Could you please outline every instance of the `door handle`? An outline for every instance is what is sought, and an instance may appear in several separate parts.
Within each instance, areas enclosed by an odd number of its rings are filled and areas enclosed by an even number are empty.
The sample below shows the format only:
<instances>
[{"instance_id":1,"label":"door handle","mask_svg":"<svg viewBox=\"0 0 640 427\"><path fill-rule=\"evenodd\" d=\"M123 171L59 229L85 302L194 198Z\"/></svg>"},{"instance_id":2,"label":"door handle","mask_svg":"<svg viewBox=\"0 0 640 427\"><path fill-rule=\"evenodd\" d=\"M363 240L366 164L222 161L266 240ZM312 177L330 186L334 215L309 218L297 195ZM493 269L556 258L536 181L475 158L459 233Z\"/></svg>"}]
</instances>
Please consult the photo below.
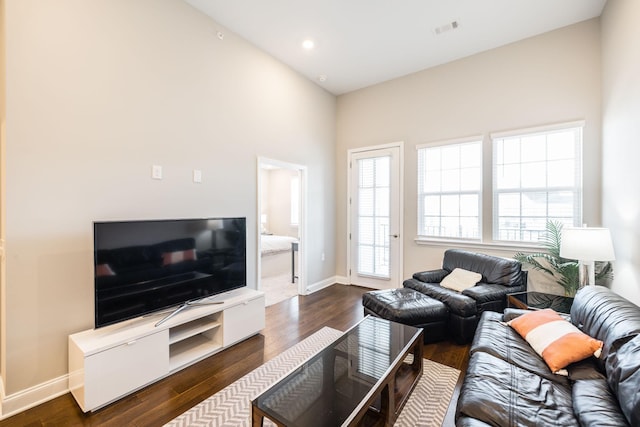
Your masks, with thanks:
<instances>
[{"instance_id":1,"label":"door handle","mask_svg":"<svg viewBox=\"0 0 640 427\"><path fill-rule=\"evenodd\" d=\"M400 236L397 234L390 234L389 236L392 237L397 238Z\"/></svg>"}]
</instances>

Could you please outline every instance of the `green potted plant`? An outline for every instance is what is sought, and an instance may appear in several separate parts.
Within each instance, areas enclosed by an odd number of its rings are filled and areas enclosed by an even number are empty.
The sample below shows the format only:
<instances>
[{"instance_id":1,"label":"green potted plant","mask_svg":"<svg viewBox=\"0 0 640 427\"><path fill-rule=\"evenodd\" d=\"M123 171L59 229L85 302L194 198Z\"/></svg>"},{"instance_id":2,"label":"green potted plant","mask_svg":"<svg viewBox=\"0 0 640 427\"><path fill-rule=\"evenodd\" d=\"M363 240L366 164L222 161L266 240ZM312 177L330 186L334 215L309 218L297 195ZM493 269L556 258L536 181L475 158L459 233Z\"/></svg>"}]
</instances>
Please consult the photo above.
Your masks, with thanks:
<instances>
[{"instance_id":1,"label":"green potted plant","mask_svg":"<svg viewBox=\"0 0 640 427\"><path fill-rule=\"evenodd\" d=\"M579 263L575 260L567 259L560 256L560 250L563 224L558 221L548 221L546 225L546 232L541 242L546 249L546 252L531 253L525 253L519 252L514 255L514 258L524 264L531 265L534 269L542 271L552 276L559 285L563 287L566 296L573 297L579 288ZM596 282L604 280L612 277L612 264L609 262L596 263L595 276Z\"/></svg>"}]
</instances>

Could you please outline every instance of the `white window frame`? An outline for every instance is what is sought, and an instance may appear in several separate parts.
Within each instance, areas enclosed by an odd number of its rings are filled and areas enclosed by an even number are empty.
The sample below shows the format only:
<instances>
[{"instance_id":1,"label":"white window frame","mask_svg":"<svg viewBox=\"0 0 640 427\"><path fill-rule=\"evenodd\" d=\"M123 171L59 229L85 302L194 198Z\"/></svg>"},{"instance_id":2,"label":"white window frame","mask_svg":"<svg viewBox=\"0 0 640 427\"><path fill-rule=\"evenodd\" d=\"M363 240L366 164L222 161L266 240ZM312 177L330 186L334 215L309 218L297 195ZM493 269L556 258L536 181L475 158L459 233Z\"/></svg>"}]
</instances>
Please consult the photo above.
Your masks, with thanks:
<instances>
[{"instance_id":1,"label":"white window frame","mask_svg":"<svg viewBox=\"0 0 640 427\"><path fill-rule=\"evenodd\" d=\"M582 171L582 153L584 120L539 127L515 130L507 132L494 133L490 134L493 154L492 165L492 182L493 204L492 238L493 242L500 243L537 244L544 233L544 225L537 235L534 231L529 231L529 239L523 233L523 229L519 227L520 237L513 239L500 237L500 216L499 195L505 193L520 194L522 199L522 194L530 192L545 193L573 192L573 203L571 221L566 216L560 221L568 225L579 226L582 222L582 202L583 198ZM553 186L547 185L535 187L522 186L508 189L498 189L498 157L498 144L502 141L512 138L524 138L533 136L550 135L568 130L576 130L578 138L574 153L574 168L575 177L573 186ZM549 220L560 220L560 218L549 214L549 207L547 203L544 216L538 216L539 220L545 219L544 223ZM524 216L521 210L519 214L519 223L522 224ZM513 163L519 165L527 164L522 158L519 163ZM545 157L545 163L549 164L549 159Z\"/></svg>"},{"instance_id":2,"label":"white window frame","mask_svg":"<svg viewBox=\"0 0 640 427\"><path fill-rule=\"evenodd\" d=\"M484 137L481 135L469 137L417 145L417 155L418 171L417 169L418 203L417 234L416 241L420 242L443 241L448 241L469 242L478 243L482 241L482 210L483 188L482 184L483 168L483 162L482 157ZM423 157L420 151L435 148L454 145L461 146L470 144L478 144L480 149L479 175L480 175L481 184L477 190L439 191L426 191L422 188L424 180L423 175L426 171L422 161ZM478 237L474 238L457 236L457 237L437 235L431 235L423 233L424 227L423 223L425 216L423 199L428 196L441 195L468 195L470 194L477 195L478 201L477 211L478 213Z\"/></svg>"}]
</instances>

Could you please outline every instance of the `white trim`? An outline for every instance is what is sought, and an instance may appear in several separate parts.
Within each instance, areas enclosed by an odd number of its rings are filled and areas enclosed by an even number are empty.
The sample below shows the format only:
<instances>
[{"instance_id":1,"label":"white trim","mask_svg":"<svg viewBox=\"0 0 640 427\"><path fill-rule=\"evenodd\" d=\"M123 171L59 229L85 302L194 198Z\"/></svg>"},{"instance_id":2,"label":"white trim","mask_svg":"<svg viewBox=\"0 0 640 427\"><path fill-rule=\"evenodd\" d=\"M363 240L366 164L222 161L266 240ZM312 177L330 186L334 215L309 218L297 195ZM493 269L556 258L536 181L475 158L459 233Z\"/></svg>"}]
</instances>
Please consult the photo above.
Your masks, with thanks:
<instances>
[{"instance_id":1,"label":"white trim","mask_svg":"<svg viewBox=\"0 0 640 427\"><path fill-rule=\"evenodd\" d=\"M69 392L68 383L69 374L61 376L7 396L4 395L4 388L2 391L2 412L0 419L4 419L39 405Z\"/></svg>"},{"instance_id":2,"label":"white trim","mask_svg":"<svg viewBox=\"0 0 640 427\"><path fill-rule=\"evenodd\" d=\"M551 124L534 127L510 130L491 133L489 135L492 140L510 137L520 135L530 135L532 134L549 132L555 130L583 127L585 126L585 120L580 120L576 121Z\"/></svg>"},{"instance_id":3,"label":"white trim","mask_svg":"<svg viewBox=\"0 0 640 427\"><path fill-rule=\"evenodd\" d=\"M526 242L515 242L511 243L503 242L488 242L464 240L422 238L417 237L413 239L417 245L426 246L442 247L453 248L451 247L484 250L491 250L508 251L530 253L546 251L545 247L533 244L529 244Z\"/></svg>"},{"instance_id":4,"label":"white trim","mask_svg":"<svg viewBox=\"0 0 640 427\"><path fill-rule=\"evenodd\" d=\"M343 285L349 286L350 284L349 277L345 276L335 276L336 283Z\"/></svg>"},{"instance_id":5,"label":"white trim","mask_svg":"<svg viewBox=\"0 0 640 427\"><path fill-rule=\"evenodd\" d=\"M452 139L437 141L428 142L416 145L416 150L419 150L423 148L427 148L431 147L448 145L469 143L472 142L484 142L484 135L475 135L477 136L472 136Z\"/></svg>"},{"instance_id":6,"label":"white trim","mask_svg":"<svg viewBox=\"0 0 640 427\"><path fill-rule=\"evenodd\" d=\"M306 295L313 293L328 287L336 283L337 283L337 278L338 277L335 276L328 278L321 281L308 286L306 290Z\"/></svg>"},{"instance_id":7,"label":"white trim","mask_svg":"<svg viewBox=\"0 0 640 427\"><path fill-rule=\"evenodd\" d=\"M348 151L348 158L354 154L359 153L370 151L375 151L383 149L394 148L398 147L402 150L404 142L402 141L398 141L374 146L370 146L350 149Z\"/></svg>"},{"instance_id":8,"label":"white trim","mask_svg":"<svg viewBox=\"0 0 640 427\"><path fill-rule=\"evenodd\" d=\"M261 223L261 208L262 204L261 170L265 165L272 166L279 169L296 170L299 174L300 205L298 231L298 295L307 295L306 275L307 267L306 246L307 224L308 190L308 170L307 166L264 157L257 156L257 182L256 231L256 290L261 290L261 241L260 237Z\"/></svg>"}]
</instances>

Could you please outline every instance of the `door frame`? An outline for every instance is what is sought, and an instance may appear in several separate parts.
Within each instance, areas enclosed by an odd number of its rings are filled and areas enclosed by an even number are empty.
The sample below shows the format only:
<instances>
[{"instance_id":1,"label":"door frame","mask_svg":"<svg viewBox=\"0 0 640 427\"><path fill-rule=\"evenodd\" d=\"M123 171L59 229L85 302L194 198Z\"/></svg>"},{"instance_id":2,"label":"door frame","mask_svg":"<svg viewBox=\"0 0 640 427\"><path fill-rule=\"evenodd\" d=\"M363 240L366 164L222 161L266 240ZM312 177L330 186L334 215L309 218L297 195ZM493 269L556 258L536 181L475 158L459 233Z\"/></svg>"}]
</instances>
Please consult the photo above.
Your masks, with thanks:
<instances>
[{"instance_id":1,"label":"door frame","mask_svg":"<svg viewBox=\"0 0 640 427\"><path fill-rule=\"evenodd\" d=\"M404 240L404 141L398 141L390 143L373 146L349 149L347 153L347 198L346 202L347 206L347 233L346 237L347 269L347 285L352 285L352 272L351 239L353 214L350 200L351 201L353 197L352 190L352 175L351 170L352 158L355 154L382 149L398 148L399 154L398 189L399 193L398 220L399 233L398 266L396 276L397 283L401 286L404 269L404 260L403 256Z\"/></svg>"},{"instance_id":2,"label":"door frame","mask_svg":"<svg viewBox=\"0 0 640 427\"><path fill-rule=\"evenodd\" d=\"M256 257L256 270L257 274L256 289L262 290L261 275L262 268L261 253L261 241L260 237L261 223L262 189L261 171L265 166L269 166L280 169L294 170L298 172L300 181L299 186L300 195L299 200L299 214L298 235L299 233L297 275L298 281L297 285L298 295L308 295L306 274L307 268L306 250L307 198L307 166L287 162L269 158L257 156L257 195L256 218L256 246L257 250Z\"/></svg>"}]
</instances>

